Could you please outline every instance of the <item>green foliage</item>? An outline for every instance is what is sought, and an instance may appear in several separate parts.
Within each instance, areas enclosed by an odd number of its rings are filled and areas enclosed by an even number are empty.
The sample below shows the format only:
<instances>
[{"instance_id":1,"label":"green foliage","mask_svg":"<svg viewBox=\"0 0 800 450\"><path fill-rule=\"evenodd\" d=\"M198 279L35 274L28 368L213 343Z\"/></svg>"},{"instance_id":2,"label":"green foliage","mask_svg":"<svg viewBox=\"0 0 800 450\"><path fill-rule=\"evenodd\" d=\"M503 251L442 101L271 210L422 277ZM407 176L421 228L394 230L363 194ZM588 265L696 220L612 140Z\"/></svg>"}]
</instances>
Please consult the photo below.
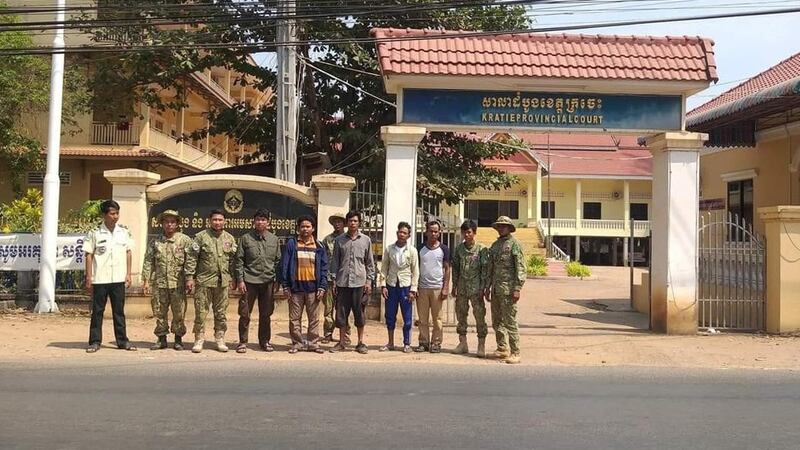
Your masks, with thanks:
<instances>
[{"instance_id":1,"label":"green foliage","mask_svg":"<svg viewBox=\"0 0 800 450\"><path fill-rule=\"evenodd\" d=\"M143 26L86 29L98 40L114 40L120 44L170 44L174 48L106 56L97 62L92 85L98 105L109 104L108 97L122 91L133 91L137 98L158 109L177 108L184 104L185 94L193 73L214 66L227 67L252 76L238 78L235 83L265 89L275 86L276 75L273 69L257 66L248 56L250 50L236 45L275 41L274 4L269 2L242 2L238 0L218 0L203 7L202 14L209 16L232 14L236 17L236 25L224 20L207 21L202 28L198 26L198 8L181 12L173 6L186 0L166 0L143 4L138 0L115 0L119 12L105 12L104 19L185 15L186 26L169 29L152 24ZM299 153L325 152L330 156L334 171L348 174L360 179L381 179L384 175L384 150L379 135L380 127L396 123L396 109L340 82L307 65L302 71ZM370 16L359 15L350 20L325 18L304 20L298 32L299 41L323 41L369 38L371 28L380 27L467 30L504 30L528 28L530 23L523 6L501 4L441 9L425 7L439 3L433 0L408 0ZM426 137L420 155L418 184L435 199L456 203L476 189L506 189L517 181L514 177L496 169L488 168L481 163L484 158L507 158L516 150L451 133L436 133ZM304 45L297 49L301 57L310 57L322 69L358 88L393 102L392 96L385 94L374 43L369 42L349 42L326 45ZM207 132L227 135L241 144L255 144L260 150L259 158L274 159L275 104L257 111L245 104L236 104L232 108L212 110L209 116L211 128L194 133L191 137L201 137ZM376 2L367 0L341 0L337 6L321 5L311 0L298 0L297 10L346 16L342 11L374 9ZM230 42L226 47L207 50L191 49L189 44L201 42ZM177 94L166 99L160 94L166 89Z\"/></svg>"},{"instance_id":2,"label":"green foliage","mask_svg":"<svg viewBox=\"0 0 800 450\"><path fill-rule=\"evenodd\" d=\"M49 107L50 65L47 58L33 55L5 56L0 64L0 166L4 166L8 170L13 191L17 197L22 194L22 178L26 171L39 171L44 169L44 162L41 156L42 144L28 134L23 125L24 119L46 112ZM85 84L85 77L77 70L68 70L65 76L65 94L62 123L66 132L74 131L76 123L73 118L77 114L85 111L89 97ZM0 48L12 49L30 47L34 46L32 39L26 32L16 31L2 31L0 35ZM0 14L0 25L20 22L15 15ZM0 11L7 8L6 3L0 0Z\"/></svg>"},{"instance_id":3,"label":"green foliage","mask_svg":"<svg viewBox=\"0 0 800 450\"><path fill-rule=\"evenodd\" d=\"M86 233L102 221L102 214L100 209L100 205L103 200L88 200L80 208L69 211L64 219L59 221L59 232L64 233Z\"/></svg>"},{"instance_id":4,"label":"green foliage","mask_svg":"<svg viewBox=\"0 0 800 450\"><path fill-rule=\"evenodd\" d=\"M578 277L583 278L591 276L591 272L589 268L577 261L571 261L566 266L567 275L570 277Z\"/></svg>"},{"instance_id":5,"label":"green foliage","mask_svg":"<svg viewBox=\"0 0 800 450\"><path fill-rule=\"evenodd\" d=\"M548 272L547 271L547 263L546 259L539 255L531 255L527 261L527 271L529 275L538 276L546 276Z\"/></svg>"},{"instance_id":6,"label":"green foliage","mask_svg":"<svg viewBox=\"0 0 800 450\"><path fill-rule=\"evenodd\" d=\"M16 232L37 232L41 231L43 210L43 199L42 192L38 189L28 189L24 196L13 201L9 204L0 205L0 215L2 215L3 223L2 231L5 233Z\"/></svg>"}]
</instances>

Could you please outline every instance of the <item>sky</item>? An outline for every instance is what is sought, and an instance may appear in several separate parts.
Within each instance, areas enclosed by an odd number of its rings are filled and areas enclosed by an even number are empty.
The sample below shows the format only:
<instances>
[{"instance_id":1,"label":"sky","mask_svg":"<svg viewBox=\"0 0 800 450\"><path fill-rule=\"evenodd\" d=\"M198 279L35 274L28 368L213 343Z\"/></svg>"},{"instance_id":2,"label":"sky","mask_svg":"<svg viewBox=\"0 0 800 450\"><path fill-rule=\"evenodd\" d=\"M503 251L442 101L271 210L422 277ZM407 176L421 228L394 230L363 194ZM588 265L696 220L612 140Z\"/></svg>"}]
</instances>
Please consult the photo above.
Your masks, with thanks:
<instances>
[{"instance_id":1,"label":"sky","mask_svg":"<svg viewBox=\"0 0 800 450\"><path fill-rule=\"evenodd\" d=\"M685 22L599 28L572 31L568 33L679 36L687 35L707 37L713 39L719 82L708 89L688 99L689 111L800 51L800 12L782 15L703 20ZM663 17L678 17L760 10L800 7L800 1L719 0L715 1L699 0L641 0L634 2L617 2L619 6L606 6L610 11L602 11L604 1L593 2L598 6L578 7L566 14L564 7L548 10L545 6L532 10L536 28L582 23L618 22ZM658 8L651 11L645 8Z\"/></svg>"}]
</instances>

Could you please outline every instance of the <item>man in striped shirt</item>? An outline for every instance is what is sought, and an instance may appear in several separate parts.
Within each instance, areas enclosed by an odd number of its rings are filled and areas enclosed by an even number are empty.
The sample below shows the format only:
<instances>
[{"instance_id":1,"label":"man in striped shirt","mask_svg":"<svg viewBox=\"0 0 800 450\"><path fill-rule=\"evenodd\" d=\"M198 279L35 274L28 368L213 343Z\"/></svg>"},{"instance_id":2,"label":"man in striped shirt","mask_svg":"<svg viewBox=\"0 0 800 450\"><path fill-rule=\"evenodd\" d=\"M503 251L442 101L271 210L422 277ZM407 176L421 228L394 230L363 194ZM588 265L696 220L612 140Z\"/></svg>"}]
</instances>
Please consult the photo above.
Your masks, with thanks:
<instances>
[{"instance_id":1,"label":"man in striped shirt","mask_svg":"<svg viewBox=\"0 0 800 450\"><path fill-rule=\"evenodd\" d=\"M281 281L285 293L289 301L289 329L292 341L292 345L289 352L293 354L303 349L319 353L323 353L319 346L319 305L327 289L328 258L326 248L314 238L314 220L308 216L302 216L297 219L298 236L287 241L284 251L282 261ZM304 308L308 319L307 334L305 340L302 331L302 315Z\"/></svg>"}]
</instances>

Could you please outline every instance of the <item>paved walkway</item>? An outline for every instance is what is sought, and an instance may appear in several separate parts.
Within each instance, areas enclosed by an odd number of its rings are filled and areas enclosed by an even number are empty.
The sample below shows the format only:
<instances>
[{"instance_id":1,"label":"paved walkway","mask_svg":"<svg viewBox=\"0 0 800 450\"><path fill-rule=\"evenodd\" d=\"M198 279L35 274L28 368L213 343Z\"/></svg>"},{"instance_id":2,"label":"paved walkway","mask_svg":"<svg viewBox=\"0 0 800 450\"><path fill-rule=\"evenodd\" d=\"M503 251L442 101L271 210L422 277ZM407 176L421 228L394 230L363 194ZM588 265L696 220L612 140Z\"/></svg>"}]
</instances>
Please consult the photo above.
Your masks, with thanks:
<instances>
[{"instance_id":1,"label":"paved walkway","mask_svg":"<svg viewBox=\"0 0 800 450\"><path fill-rule=\"evenodd\" d=\"M595 267L592 272L597 278L589 280L529 280L524 289L519 311L523 364L596 366L611 365L670 367L800 369L800 338L727 333L711 336L668 336L653 334L647 330L648 318L629 309L628 274L627 269ZM366 340L372 351L366 357L352 352L320 355L300 353L294 356L280 351L269 355L252 350L245 355L221 354L208 349L201 355L169 350L154 352L147 350L152 339L153 320L144 319L128 320L129 336L140 345L140 352L133 354L105 348L95 356L83 353L88 332L88 316L84 313L68 313L51 316L39 316L28 313L0 314L0 360L17 360L63 358L109 360L177 360L233 358L264 359L324 359L372 362L406 360L413 364L434 361L458 364L494 364L498 362L448 354L433 355L427 354L378 353L377 348L386 341L385 331L378 322L369 322ZM274 321L273 328L278 333L273 340L279 350L289 348L288 322ZM444 349L453 348L457 342L454 326L448 326L445 332ZM236 316L229 319L228 342L235 341ZM108 320L104 326L106 343L113 339L112 324ZM475 348L476 338L471 328L469 338L471 350ZM493 335L490 334L488 348L493 349Z\"/></svg>"}]
</instances>

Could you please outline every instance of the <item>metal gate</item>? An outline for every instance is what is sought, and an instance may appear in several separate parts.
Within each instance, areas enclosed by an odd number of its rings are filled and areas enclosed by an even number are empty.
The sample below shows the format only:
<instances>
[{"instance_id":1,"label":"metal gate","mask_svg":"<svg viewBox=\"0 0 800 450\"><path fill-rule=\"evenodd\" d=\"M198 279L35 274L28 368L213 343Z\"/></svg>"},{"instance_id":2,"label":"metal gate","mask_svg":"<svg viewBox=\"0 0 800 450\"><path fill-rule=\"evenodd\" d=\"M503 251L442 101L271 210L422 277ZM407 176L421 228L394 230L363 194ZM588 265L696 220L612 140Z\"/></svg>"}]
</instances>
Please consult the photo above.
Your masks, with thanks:
<instances>
[{"instance_id":1,"label":"metal gate","mask_svg":"<svg viewBox=\"0 0 800 450\"><path fill-rule=\"evenodd\" d=\"M699 328L733 329L747 331L756 331L765 329L765 239L753 231L752 224L737 216L724 212L701 213L699 236L698 289L699 311Z\"/></svg>"}]
</instances>

